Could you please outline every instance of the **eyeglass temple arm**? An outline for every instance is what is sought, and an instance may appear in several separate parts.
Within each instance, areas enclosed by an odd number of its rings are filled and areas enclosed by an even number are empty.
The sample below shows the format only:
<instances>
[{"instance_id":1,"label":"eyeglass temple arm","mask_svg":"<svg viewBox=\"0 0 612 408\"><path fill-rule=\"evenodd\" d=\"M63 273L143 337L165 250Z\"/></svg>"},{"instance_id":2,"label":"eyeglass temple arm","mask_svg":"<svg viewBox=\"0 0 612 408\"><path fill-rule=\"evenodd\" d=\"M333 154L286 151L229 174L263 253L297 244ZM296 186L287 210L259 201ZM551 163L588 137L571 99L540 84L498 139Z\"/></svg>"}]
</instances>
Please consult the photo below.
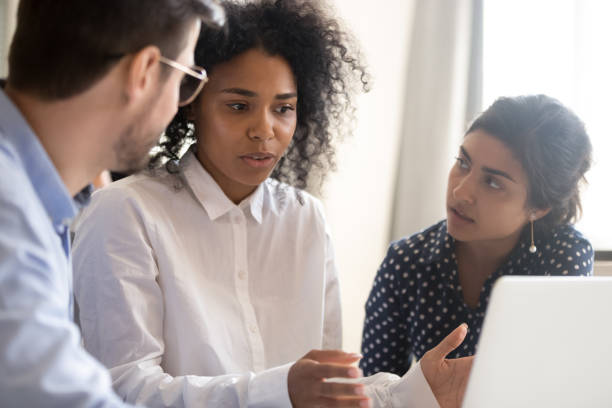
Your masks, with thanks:
<instances>
[{"instance_id":1,"label":"eyeglass temple arm","mask_svg":"<svg viewBox=\"0 0 612 408\"><path fill-rule=\"evenodd\" d=\"M160 61L168 65L184 72L197 78L201 80L203 80L207 77L201 73L194 70L188 67L178 63L175 61L169 59L162 56L160 56Z\"/></svg>"}]
</instances>

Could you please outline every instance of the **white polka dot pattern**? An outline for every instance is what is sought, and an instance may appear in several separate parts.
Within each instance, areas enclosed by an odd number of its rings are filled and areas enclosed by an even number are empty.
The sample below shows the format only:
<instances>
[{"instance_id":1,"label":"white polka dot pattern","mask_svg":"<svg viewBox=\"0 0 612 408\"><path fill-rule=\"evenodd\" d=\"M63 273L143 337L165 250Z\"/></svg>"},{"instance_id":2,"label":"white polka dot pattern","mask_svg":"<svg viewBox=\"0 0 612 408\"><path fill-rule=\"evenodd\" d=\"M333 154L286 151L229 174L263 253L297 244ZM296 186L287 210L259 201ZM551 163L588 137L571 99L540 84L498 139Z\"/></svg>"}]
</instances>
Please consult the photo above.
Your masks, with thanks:
<instances>
[{"instance_id":1,"label":"white polka dot pattern","mask_svg":"<svg viewBox=\"0 0 612 408\"><path fill-rule=\"evenodd\" d=\"M554 228L547 237L536 237L537 253L529 253L530 240L528 230L524 231L519 242L509 256L507 262L486 280L481 292L479 302L474 310L464 303L454 252L454 239L448 235L445 220L408 238L392 243L379 269L366 305L366 315L362 338L362 358L360 365L366 376L382 371L403 375L409 369L413 358L420 359L426 351L435 346L458 325L463 322L469 324L469 332L463 345L448 356L454 358L475 354L479 336L493 283L502 275L542 275L547 276L592 275L594 251L587 240L571 226L565 225Z\"/></svg>"}]
</instances>

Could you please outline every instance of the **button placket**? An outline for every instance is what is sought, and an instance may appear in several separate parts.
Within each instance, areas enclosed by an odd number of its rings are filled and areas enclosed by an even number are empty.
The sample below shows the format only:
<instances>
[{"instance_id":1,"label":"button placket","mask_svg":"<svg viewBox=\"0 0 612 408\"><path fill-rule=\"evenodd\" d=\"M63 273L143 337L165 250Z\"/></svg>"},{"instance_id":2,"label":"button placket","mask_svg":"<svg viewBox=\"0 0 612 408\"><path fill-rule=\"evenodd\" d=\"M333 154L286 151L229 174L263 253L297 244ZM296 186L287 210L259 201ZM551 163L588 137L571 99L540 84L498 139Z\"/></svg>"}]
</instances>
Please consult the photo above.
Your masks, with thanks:
<instances>
[{"instance_id":1,"label":"button placket","mask_svg":"<svg viewBox=\"0 0 612 408\"><path fill-rule=\"evenodd\" d=\"M243 213L238 209L236 209L237 214L232 214L231 219L234 232L235 252L235 283L239 301L242 311L245 324L245 333L247 336L251 350L252 369L257 372L265 369L265 362L263 341L257 324L256 315L250 299L248 280L248 259L247 224Z\"/></svg>"}]
</instances>

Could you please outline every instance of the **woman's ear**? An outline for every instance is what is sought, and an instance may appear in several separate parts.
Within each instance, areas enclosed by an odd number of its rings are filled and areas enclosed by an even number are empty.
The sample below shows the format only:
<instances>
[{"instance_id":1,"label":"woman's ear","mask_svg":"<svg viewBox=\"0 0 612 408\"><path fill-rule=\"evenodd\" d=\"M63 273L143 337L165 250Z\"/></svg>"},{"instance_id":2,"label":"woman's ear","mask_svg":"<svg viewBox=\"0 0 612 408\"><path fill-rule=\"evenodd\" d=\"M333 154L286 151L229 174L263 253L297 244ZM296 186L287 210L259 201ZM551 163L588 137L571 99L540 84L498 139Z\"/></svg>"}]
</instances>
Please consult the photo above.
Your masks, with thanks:
<instances>
[{"instance_id":1,"label":"woman's ear","mask_svg":"<svg viewBox=\"0 0 612 408\"><path fill-rule=\"evenodd\" d=\"M529 221L536 221L542 218L548 214L551 210L551 208L547 208L545 209L533 209L529 210Z\"/></svg>"}]
</instances>

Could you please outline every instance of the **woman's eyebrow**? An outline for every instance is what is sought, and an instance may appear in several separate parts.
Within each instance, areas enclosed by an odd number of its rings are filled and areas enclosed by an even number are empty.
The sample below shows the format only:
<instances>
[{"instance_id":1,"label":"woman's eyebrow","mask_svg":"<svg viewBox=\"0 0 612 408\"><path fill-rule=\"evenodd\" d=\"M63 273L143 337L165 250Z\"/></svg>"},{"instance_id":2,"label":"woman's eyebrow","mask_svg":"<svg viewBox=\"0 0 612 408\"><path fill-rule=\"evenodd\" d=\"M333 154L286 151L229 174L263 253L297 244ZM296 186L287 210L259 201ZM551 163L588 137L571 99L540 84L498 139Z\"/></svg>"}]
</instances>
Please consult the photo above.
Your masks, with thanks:
<instances>
[{"instance_id":1,"label":"woman's eyebrow","mask_svg":"<svg viewBox=\"0 0 612 408\"><path fill-rule=\"evenodd\" d=\"M256 92L242 88L226 88L221 90L221 93L227 93L236 94L247 97L255 97L260 96ZM276 99L284 100L294 98L298 96L297 92L290 92L286 93L282 93L275 96Z\"/></svg>"},{"instance_id":2,"label":"woman's eyebrow","mask_svg":"<svg viewBox=\"0 0 612 408\"><path fill-rule=\"evenodd\" d=\"M230 93L248 97L255 97L259 95L257 93L246 89L240 88L227 88L221 90L221 93Z\"/></svg>"},{"instance_id":3,"label":"woman's eyebrow","mask_svg":"<svg viewBox=\"0 0 612 408\"><path fill-rule=\"evenodd\" d=\"M482 169L482 171L490 174L497 175L498 175L507 179L515 183L517 182L507 173L501 170L496 169L485 166L484 166L480 168ZM472 159L463 146L460 146L460 150L461 152L470 163L472 163Z\"/></svg>"},{"instance_id":4,"label":"woman's eyebrow","mask_svg":"<svg viewBox=\"0 0 612 408\"><path fill-rule=\"evenodd\" d=\"M488 173L501 176L515 183L517 182L507 173L503 171L484 166L480 169L485 172Z\"/></svg>"},{"instance_id":5,"label":"woman's eyebrow","mask_svg":"<svg viewBox=\"0 0 612 408\"><path fill-rule=\"evenodd\" d=\"M290 92L288 93L284 93L276 95L276 99L280 99L282 100L294 98L298 96L297 92Z\"/></svg>"},{"instance_id":6,"label":"woman's eyebrow","mask_svg":"<svg viewBox=\"0 0 612 408\"><path fill-rule=\"evenodd\" d=\"M472 160L470 156L467 152L463 146L460 146L460 150L462 155L464 155L466 159L470 162L472 162Z\"/></svg>"}]
</instances>

